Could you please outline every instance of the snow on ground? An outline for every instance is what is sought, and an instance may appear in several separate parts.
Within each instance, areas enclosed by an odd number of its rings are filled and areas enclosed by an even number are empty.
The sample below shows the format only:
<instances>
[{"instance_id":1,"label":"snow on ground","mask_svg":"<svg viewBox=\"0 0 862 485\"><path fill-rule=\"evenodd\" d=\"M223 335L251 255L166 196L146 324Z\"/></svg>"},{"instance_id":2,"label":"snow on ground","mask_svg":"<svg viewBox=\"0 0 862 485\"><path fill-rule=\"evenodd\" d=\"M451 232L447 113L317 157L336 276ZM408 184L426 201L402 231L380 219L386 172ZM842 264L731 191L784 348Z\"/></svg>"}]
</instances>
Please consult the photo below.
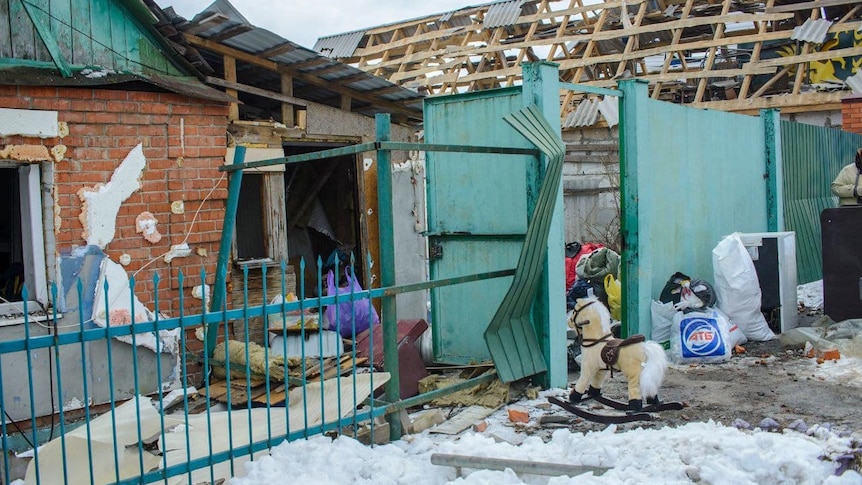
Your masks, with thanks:
<instances>
[{"instance_id":1,"label":"snow on ground","mask_svg":"<svg viewBox=\"0 0 862 485\"><path fill-rule=\"evenodd\" d=\"M539 437L517 433L507 422L505 408L488 417L489 428L481 433L467 431L456 437L423 432L386 445L370 448L345 435L334 440L322 436L283 444L273 449L271 455L245 465L244 476L232 479L229 485L264 485L283 483L286 476L293 483L312 485L332 484L417 485L452 484L473 485L546 484L674 484L705 483L713 485L782 484L862 485L862 475L845 467L858 451L859 438L836 434L826 426L813 426L804 433L788 429L778 432L743 430L713 422L692 423L676 428L646 429L638 428L620 432L614 424L599 432L578 433L565 429L555 430L547 443ZM586 473L575 478L566 476L547 477L503 471L464 469L460 477L453 467L430 464L433 453L441 453L609 468L604 474ZM811 371L821 379L855 383L860 375L860 360L843 358L836 362L812 366ZM537 400L517 403L531 411L531 420L545 412L537 406L551 395L563 395L563 390L543 391Z\"/></svg>"},{"instance_id":2,"label":"snow on ground","mask_svg":"<svg viewBox=\"0 0 862 485\"><path fill-rule=\"evenodd\" d=\"M438 440L425 432L387 445L370 448L348 437L339 437L333 441L324 436L284 444L272 450L272 455L246 465L247 477L232 479L230 485L257 485L281 483L288 475L293 483L314 484L489 484L640 484L645 483L680 484L698 481L715 485L762 484L802 484L857 485L862 483L862 476L852 470L835 477L839 464L834 460L850 452L850 438L840 437L825 429L813 427L807 435L793 431L773 433L758 430L748 432L709 422L687 424L679 428L647 429L639 428L619 434L613 425L600 432L578 433L563 429L557 430L547 444L537 437L529 437L518 446L497 441L486 435L469 431L456 440ZM512 471L466 470L460 479L452 467L431 465L431 453L446 453L610 468L602 476L587 474L576 477L542 477L526 474L519 476Z\"/></svg>"}]
</instances>

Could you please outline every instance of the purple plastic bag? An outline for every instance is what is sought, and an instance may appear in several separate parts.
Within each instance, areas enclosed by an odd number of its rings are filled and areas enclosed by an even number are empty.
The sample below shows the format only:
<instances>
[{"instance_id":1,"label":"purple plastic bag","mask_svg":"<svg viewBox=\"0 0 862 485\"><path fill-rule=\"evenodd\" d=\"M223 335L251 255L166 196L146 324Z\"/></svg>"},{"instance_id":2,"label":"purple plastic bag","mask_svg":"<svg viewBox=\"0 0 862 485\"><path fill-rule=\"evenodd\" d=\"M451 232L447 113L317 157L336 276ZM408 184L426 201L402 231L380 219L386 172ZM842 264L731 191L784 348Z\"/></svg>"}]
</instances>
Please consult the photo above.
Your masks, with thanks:
<instances>
[{"instance_id":1,"label":"purple plastic bag","mask_svg":"<svg viewBox=\"0 0 862 485\"><path fill-rule=\"evenodd\" d=\"M337 330L343 338L353 338L352 319L355 315L355 330L356 336L373 325L379 324L379 317L369 298L360 299L359 295L354 295L354 302L350 301L351 288L355 294L364 291L357 279L345 269L345 274L349 284L343 288L336 288L333 270L327 272L327 296L336 295L336 289L339 295L337 322L336 318L336 305L328 305L325 309L328 330Z\"/></svg>"}]
</instances>

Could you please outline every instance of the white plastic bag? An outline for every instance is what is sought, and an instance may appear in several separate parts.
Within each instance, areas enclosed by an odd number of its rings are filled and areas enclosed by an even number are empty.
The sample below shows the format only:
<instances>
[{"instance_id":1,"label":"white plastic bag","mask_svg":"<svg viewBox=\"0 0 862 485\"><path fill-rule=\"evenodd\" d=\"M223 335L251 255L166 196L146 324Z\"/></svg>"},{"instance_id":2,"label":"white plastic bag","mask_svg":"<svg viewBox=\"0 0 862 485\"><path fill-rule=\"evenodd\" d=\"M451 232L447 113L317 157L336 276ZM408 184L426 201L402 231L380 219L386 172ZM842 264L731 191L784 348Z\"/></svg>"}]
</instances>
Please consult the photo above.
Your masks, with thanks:
<instances>
[{"instance_id":1,"label":"white plastic bag","mask_svg":"<svg viewBox=\"0 0 862 485\"><path fill-rule=\"evenodd\" d=\"M748 342L748 339L740 328L733 321L733 320L718 308L711 308L720 314L724 318L726 319L729 325L729 342L731 349L732 349L738 345L743 345Z\"/></svg>"},{"instance_id":2,"label":"white plastic bag","mask_svg":"<svg viewBox=\"0 0 862 485\"><path fill-rule=\"evenodd\" d=\"M669 348L669 344L674 317L677 312L674 308L673 302L664 303L653 300L651 304L651 321L652 325L651 340L657 342L662 345L665 349Z\"/></svg>"},{"instance_id":3,"label":"white plastic bag","mask_svg":"<svg viewBox=\"0 0 862 485\"><path fill-rule=\"evenodd\" d=\"M713 267L718 306L742 331L750 341L764 341L776 338L761 312L761 289L753 262L737 232L724 238L713 250Z\"/></svg>"},{"instance_id":4,"label":"white plastic bag","mask_svg":"<svg viewBox=\"0 0 862 485\"><path fill-rule=\"evenodd\" d=\"M797 286L797 303L811 310L822 309L823 305L823 279L819 280Z\"/></svg>"},{"instance_id":5,"label":"white plastic bag","mask_svg":"<svg viewBox=\"0 0 862 485\"><path fill-rule=\"evenodd\" d=\"M729 322L717 311L709 309L705 311L695 311L684 314L680 311L675 315L670 344L670 358L675 364L698 363L719 363L728 361L731 357L732 347L730 343L729 328Z\"/></svg>"}]
</instances>

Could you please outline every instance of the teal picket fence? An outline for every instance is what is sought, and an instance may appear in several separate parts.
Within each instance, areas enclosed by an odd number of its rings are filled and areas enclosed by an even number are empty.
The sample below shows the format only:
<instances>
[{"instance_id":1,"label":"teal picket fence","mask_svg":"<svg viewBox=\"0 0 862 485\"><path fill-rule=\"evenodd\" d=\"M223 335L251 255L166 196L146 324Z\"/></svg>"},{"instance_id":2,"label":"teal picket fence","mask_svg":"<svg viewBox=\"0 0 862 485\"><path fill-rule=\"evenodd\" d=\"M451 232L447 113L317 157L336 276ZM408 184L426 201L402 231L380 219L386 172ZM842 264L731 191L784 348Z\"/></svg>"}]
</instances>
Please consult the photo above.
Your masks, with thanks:
<instances>
[{"instance_id":1,"label":"teal picket fence","mask_svg":"<svg viewBox=\"0 0 862 485\"><path fill-rule=\"evenodd\" d=\"M245 268L243 291L243 306L229 309L225 304L202 313L185 314L182 293L177 317L161 318L158 289L167 286L155 275L153 281L155 295L151 320L138 318L131 304L130 324L114 325L107 316L102 325L81 315L73 325L54 311L39 325L48 331L45 335L31 335L33 308L28 308L26 287L22 292L23 338L0 342L0 406L4 477L13 477L10 452L22 441L33 447L26 483L42 484L151 483L218 483L218 479L233 476L241 464L281 443L324 433L356 437L361 424L372 437L377 417L432 400L439 395L498 378L491 372L457 386L390 403L373 396L388 375L357 363L357 347L335 349L335 362L349 362L332 376L319 371L309 380L311 367L324 368L324 334L308 316L323 315L327 306L333 305L337 322L350 323L350 332L341 335L356 343L356 309L384 296L513 275L513 269L385 288L350 292L249 306L247 285L249 270ZM262 380L266 390L258 405L247 394L243 404L216 409L210 403L197 413L192 412L190 386L197 386L197 395L211 403L215 381L223 382L224 401L232 403L232 393L243 393ZM248 327L250 320L262 316L265 336L277 326L282 348L263 347L263 369L252 362ZM218 359L206 352L186 351L189 332L216 324L226 358ZM300 335L298 375L289 375L289 364L278 365L277 350L287 357L289 331ZM109 399L102 407L84 404L74 413L62 406L72 398L82 403L94 403L93 382L106 380ZM9 419L15 401L10 388L26 389L30 413L23 419ZM169 347L175 349L173 369L156 357L154 367L145 369L139 365L140 354L152 351L158 357ZM45 417L37 415L36 404L50 393L57 410L46 434ZM254 270L263 272L264 298L293 291L285 285L287 266L282 263L280 270L281 288L265 288L267 266ZM194 365L223 369L224 378L216 379L211 372L204 372L201 382L190 382L187 370ZM172 385L181 395L169 412L163 412L170 389L161 385L178 369ZM44 359L47 351L52 367L50 380L34 370L33 360ZM109 284L106 280L101 307L108 316L117 300L109 301ZM95 364L92 357L94 343L106 346L105 362ZM237 323L245 330L242 342L223 338ZM120 383L112 369L130 366L132 378ZM113 342L123 338L132 348L120 358ZM296 289L300 296L307 292L302 261ZM369 362L375 362L374 332L368 332ZM241 362L229 358L232 344L238 347ZM135 279L130 278L128 299L135 300ZM326 276L317 260L317 282ZM164 335L176 333L176 342L166 343ZM158 382L157 390L148 392L146 383ZM150 349L138 345L145 340L154 344ZM184 276L180 272L177 282L182 289ZM9 370L10 362L25 363ZM350 273L356 264L351 256ZM336 262L335 273L343 272ZM348 307L350 316L341 314ZM52 284L54 298L58 288ZM299 322L289 326L288 319Z\"/></svg>"}]
</instances>

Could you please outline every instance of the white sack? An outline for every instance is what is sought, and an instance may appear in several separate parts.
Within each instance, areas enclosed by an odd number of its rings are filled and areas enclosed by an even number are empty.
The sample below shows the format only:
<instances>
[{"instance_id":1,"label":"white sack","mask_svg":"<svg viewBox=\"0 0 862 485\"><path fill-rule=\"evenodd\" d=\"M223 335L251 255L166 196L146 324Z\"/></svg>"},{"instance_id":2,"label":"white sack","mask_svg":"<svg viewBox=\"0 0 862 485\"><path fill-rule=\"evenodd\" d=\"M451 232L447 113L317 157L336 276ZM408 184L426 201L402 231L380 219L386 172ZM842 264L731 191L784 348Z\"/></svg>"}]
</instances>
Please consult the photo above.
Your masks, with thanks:
<instances>
[{"instance_id":1,"label":"white sack","mask_svg":"<svg viewBox=\"0 0 862 485\"><path fill-rule=\"evenodd\" d=\"M724 238L713 250L713 266L718 306L743 332L748 339L754 341L764 341L776 338L761 312L761 300L762 294L754 264L738 234L734 233Z\"/></svg>"}]
</instances>

